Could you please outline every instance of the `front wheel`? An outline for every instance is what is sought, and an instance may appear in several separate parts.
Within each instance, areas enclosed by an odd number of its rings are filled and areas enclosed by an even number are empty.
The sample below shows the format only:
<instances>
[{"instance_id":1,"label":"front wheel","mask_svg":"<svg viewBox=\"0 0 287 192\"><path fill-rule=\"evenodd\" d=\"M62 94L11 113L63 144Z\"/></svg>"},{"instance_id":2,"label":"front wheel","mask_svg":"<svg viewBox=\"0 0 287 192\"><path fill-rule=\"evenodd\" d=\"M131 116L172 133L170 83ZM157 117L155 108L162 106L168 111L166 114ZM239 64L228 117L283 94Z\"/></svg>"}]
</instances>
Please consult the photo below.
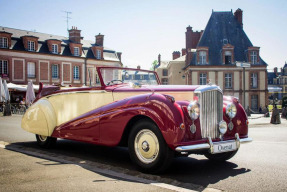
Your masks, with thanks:
<instances>
[{"instance_id":1,"label":"front wheel","mask_svg":"<svg viewBox=\"0 0 287 192\"><path fill-rule=\"evenodd\" d=\"M203 155L210 160L214 161L221 162L225 161L231 158L236 154L238 150L234 151L222 153L216 154L207 153Z\"/></svg>"},{"instance_id":2,"label":"front wheel","mask_svg":"<svg viewBox=\"0 0 287 192\"><path fill-rule=\"evenodd\" d=\"M57 138L45 136L40 135L36 134L36 139L39 146L45 148L50 148L54 146L56 144Z\"/></svg>"},{"instance_id":3,"label":"front wheel","mask_svg":"<svg viewBox=\"0 0 287 192\"><path fill-rule=\"evenodd\" d=\"M167 145L160 131L156 125L150 121L146 120L141 120L135 124L129 136L128 146L131 159L138 167L142 172L153 173L158 173L164 171L170 164L173 158L174 153Z\"/></svg>"}]
</instances>

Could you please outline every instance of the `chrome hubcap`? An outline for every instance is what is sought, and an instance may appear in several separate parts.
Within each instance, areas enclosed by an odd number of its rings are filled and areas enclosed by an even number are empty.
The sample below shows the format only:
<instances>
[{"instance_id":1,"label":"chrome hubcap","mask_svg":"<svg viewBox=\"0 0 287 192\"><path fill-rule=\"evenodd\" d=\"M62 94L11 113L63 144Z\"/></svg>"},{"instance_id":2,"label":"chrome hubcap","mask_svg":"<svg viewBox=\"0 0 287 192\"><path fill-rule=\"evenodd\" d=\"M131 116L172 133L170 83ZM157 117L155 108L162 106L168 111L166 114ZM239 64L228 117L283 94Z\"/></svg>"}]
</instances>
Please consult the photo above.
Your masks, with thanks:
<instances>
[{"instance_id":1,"label":"chrome hubcap","mask_svg":"<svg viewBox=\"0 0 287 192\"><path fill-rule=\"evenodd\" d=\"M158 140L156 136L151 130L147 129L143 129L136 135L134 143L135 152L139 160L144 163L151 163L157 159L159 151L159 144Z\"/></svg>"},{"instance_id":2,"label":"chrome hubcap","mask_svg":"<svg viewBox=\"0 0 287 192\"><path fill-rule=\"evenodd\" d=\"M146 153L149 149L149 145L147 141L144 141L142 144L142 148Z\"/></svg>"}]
</instances>

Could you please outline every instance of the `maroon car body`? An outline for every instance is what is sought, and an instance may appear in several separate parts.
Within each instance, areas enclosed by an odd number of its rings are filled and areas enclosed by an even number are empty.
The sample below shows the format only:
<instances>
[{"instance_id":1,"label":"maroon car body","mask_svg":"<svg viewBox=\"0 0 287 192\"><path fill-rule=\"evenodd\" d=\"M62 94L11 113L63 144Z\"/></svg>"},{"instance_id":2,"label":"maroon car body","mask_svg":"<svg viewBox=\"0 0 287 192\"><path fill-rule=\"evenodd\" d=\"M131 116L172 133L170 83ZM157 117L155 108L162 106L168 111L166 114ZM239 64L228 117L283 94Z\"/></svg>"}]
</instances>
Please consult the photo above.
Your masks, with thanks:
<instances>
[{"instance_id":1,"label":"maroon car body","mask_svg":"<svg viewBox=\"0 0 287 192\"><path fill-rule=\"evenodd\" d=\"M99 86L78 88L62 88L54 86L41 87L33 106L25 114L22 121L23 129L36 134L37 142L44 147L49 147L55 143L56 138L60 138L108 146L128 146L132 161L144 172L159 172L167 169L174 155L187 155L193 153L202 154L211 160L224 161L235 155L241 144L252 141L248 136L248 120L245 112L237 98L222 95L221 89L215 85L159 85L158 77L155 72L135 69L99 67L97 70L101 84Z\"/></svg>"}]
</instances>

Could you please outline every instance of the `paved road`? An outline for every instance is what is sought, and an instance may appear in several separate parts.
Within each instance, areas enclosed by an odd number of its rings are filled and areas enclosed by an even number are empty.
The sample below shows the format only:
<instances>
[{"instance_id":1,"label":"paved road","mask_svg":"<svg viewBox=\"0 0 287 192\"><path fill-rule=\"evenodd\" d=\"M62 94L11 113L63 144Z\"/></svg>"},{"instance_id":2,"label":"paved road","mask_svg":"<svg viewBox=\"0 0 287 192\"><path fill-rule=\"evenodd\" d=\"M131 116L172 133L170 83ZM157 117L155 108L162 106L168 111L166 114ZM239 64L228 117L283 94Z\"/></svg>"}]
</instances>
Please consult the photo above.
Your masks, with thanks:
<instances>
[{"instance_id":1,"label":"paved road","mask_svg":"<svg viewBox=\"0 0 287 192\"><path fill-rule=\"evenodd\" d=\"M159 175L146 175L138 172L131 163L127 150L124 148L113 148L101 147L88 144L74 142L70 141L60 140L56 148L52 150L44 150L37 147L34 136L20 129L21 116L13 116L11 117L0 117L0 141L9 142L8 149L23 151L31 155L40 156L47 160L66 162L77 165L88 171L95 173L102 173L101 170L109 170L114 175L121 180L124 178L136 179L137 181L132 183L140 184L145 179L149 179L143 183L165 183L170 185L182 187L173 190L190 189L200 191L209 188L227 191L286 191L287 187L287 178L286 174L287 170L287 143L286 139L287 131L287 120L282 119L282 124L276 125L271 125L268 119L257 116L253 116L250 120L250 129L249 134L255 141L250 144L242 145L237 155L229 161L223 164L215 164L211 163L202 156L192 155L187 158L179 158L175 159L170 169L165 174ZM172 188L155 188L154 190L168 191ZM127 191L135 191L127 189Z\"/></svg>"}]
</instances>

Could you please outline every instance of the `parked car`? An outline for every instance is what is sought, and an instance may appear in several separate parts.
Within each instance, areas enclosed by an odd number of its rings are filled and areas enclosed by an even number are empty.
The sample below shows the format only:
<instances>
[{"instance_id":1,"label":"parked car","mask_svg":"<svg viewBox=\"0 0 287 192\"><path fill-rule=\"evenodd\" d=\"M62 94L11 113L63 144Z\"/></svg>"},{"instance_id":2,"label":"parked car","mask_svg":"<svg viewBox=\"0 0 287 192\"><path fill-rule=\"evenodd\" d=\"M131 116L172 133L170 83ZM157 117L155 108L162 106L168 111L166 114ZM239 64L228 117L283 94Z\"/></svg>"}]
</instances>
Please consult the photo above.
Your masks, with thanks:
<instances>
[{"instance_id":1,"label":"parked car","mask_svg":"<svg viewBox=\"0 0 287 192\"><path fill-rule=\"evenodd\" d=\"M36 134L37 141L40 146L48 148L55 144L57 138L73 140L107 146L127 146L131 159L140 170L144 172L155 173L163 171L169 166L174 156L186 156L193 153L205 155L208 159L216 161L225 161L236 155L241 143L253 141L248 136L248 119L244 110L236 97L223 96L220 86L210 84L202 86L198 85L160 85L157 74L152 71L112 67L98 67L97 71L100 82L99 86L72 88L53 86L41 86L38 94L34 103L25 113L22 120L22 128L29 132Z\"/></svg>"}]
</instances>

